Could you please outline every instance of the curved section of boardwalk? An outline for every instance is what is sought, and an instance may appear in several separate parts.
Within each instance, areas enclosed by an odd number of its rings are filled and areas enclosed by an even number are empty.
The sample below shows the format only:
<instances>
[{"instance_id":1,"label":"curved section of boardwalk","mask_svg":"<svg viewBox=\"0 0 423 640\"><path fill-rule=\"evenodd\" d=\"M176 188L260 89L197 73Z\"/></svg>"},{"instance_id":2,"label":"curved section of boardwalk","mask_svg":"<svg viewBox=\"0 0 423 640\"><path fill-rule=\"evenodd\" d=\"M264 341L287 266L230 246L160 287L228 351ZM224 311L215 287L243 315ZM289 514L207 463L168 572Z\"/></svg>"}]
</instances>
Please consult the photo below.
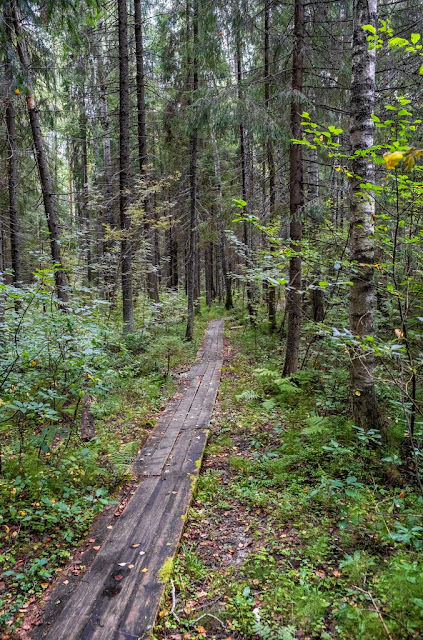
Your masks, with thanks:
<instances>
[{"instance_id":1,"label":"curved section of boardwalk","mask_svg":"<svg viewBox=\"0 0 423 640\"><path fill-rule=\"evenodd\" d=\"M164 589L164 567L169 566L168 558L173 558L177 549L207 438L208 428L216 397L222 364L222 338L223 320L216 320L209 324L195 365L183 376L177 392L163 413L136 461L135 467L140 483L126 508L103 543L93 563L60 612L59 600L57 617L46 636L49 640L139 640L150 636Z\"/></svg>"}]
</instances>

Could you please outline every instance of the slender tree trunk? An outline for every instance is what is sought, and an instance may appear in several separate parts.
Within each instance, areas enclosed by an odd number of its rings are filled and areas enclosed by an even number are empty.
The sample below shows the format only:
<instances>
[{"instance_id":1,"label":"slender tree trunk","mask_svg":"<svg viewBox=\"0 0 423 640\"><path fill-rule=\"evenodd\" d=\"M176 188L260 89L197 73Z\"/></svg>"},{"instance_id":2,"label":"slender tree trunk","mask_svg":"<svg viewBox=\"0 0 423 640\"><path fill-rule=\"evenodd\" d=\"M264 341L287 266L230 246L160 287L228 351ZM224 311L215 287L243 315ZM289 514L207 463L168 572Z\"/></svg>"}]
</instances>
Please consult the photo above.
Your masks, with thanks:
<instances>
[{"instance_id":1,"label":"slender tree trunk","mask_svg":"<svg viewBox=\"0 0 423 640\"><path fill-rule=\"evenodd\" d=\"M210 242L206 242L204 249L204 255L205 267L204 271L205 277L205 284L206 304L209 308L211 306L213 297L213 272L212 268L213 262L213 244Z\"/></svg>"},{"instance_id":2,"label":"slender tree trunk","mask_svg":"<svg viewBox=\"0 0 423 640\"><path fill-rule=\"evenodd\" d=\"M11 12L16 38L17 51L26 79L27 92L26 97L26 102L33 139L39 174L45 212L49 234L51 257L54 265L54 272L57 297L62 303L66 303L68 298L66 288L66 275L63 267L60 243L60 232L52 179L40 123L39 115L33 92L33 86L29 56L24 32L21 25L21 17L17 0L11 0Z\"/></svg>"},{"instance_id":3,"label":"slender tree trunk","mask_svg":"<svg viewBox=\"0 0 423 640\"><path fill-rule=\"evenodd\" d=\"M290 154L290 227L291 248L297 254L290 258L289 273L289 282L287 298L287 309L288 323L286 345L286 352L283 375L288 376L296 372L298 365L301 323L302 319L301 262L301 254L302 226L299 215L304 204L303 183L302 146L291 143ZM294 33L293 65L292 82L293 98L291 104L291 129L292 137L297 139L301 138L301 106L297 97L302 91L304 44L304 10L302 0L295 0Z\"/></svg>"},{"instance_id":4,"label":"slender tree trunk","mask_svg":"<svg viewBox=\"0 0 423 640\"><path fill-rule=\"evenodd\" d=\"M369 157L358 155L353 157L352 166L353 178L351 183L350 202L350 216L351 228L350 241L351 259L354 264L349 306L350 329L357 340L357 345L351 349L350 385L353 421L359 426L365 429L382 427L374 386L374 355L372 350L361 344L364 337L373 335L373 327L375 300L374 275L374 221L375 205L373 197L368 194L363 195L360 183L374 183L374 166ZM351 108L350 140L352 153L369 149L374 143L374 124L371 118L373 112L375 96L375 67L376 49L368 50L367 33L361 27L369 24L377 26L377 0L354 0L354 22L351 97Z\"/></svg>"},{"instance_id":5,"label":"slender tree trunk","mask_svg":"<svg viewBox=\"0 0 423 640\"><path fill-rule=\"evenodd\" d=\"M220 261L225 288L225 308L228 310L233 308L232 292L231 279L228 273L225 245L226 245L223 221L223 196L221 174L219 152L216 137L214 132L212 129L211 134L212 147L213 149L214 169L216 182L217 200L217 213L216 222L218 234L218 248Z\"/></svg>"},{"instance_id":6,"label":"slender tree trunk","mask_svg":"<svg viewBox=\"0 0 423 640\"><path fill-rule=\"evenodd\" d=\"M270 85L271 81L270 76L270 0L265 0L264 27L264 79L265 101L265 108L270 118ZM273 148L273 141L268 133L266 144L267 161L269 176L269 209L270 219L274 217L276 200L275 175L275 168ZM273 332L276 330L276 290L274 286L268 282L267 285L267 296L268 316L270 331Z\"/></svg>"},{"instance_id":7,"label":"slender tree trunk","mask_svg":"<svg viewBox=\"0 0 423 640\"><path fill-rule=\"evenodd\" d=\"M106 72L103 58L105 54L102 40L101 38L97 52L98 75L100 94L99 100L100 114L100 120L102 131L103 177L104 186L105 210L104 222L111 231L115 228L115 213L113 179L113 171L111 141L109 113L107 99L107 85ZM110 237L103 233L102 262L103 270L104 294L107 300L113 300L116 292L117 270L113 258L112 252L114 243Z\"/></svg>"},{"instance_id":8,"label":"slender tree trunk","mask_svg":"<svg viewBox=\"0 0 423 640\"><path fill-rule=\"evenodd\" d=\"M186 340L193 340L195 301L196 296L197 256L198 251L197 244L197 189L198 133L195 125L190 137L190 220L187 268L187 282L188 310L186 333ZM198 53L198 0L193 0L192 39L193 48L192 69L192 93L191 104L198 88L198 61L197 57ZM189 11L186 19L189 21Z\"/></svg>"},{"instance_id":9,"label":"slender tree trunk","mask_svg":"<svg viewBox=\"0 0 423 640\"><path fill-rule=\"evenodd\" d=\"M130 217L128 212L129 200L128 194L130 171L130 108L129 85L128 39L127 26L127 11L126 0L118 0L119 61L119 84L120 106L119 113L120 135L120 214L121 242L122 297L123 311L124 332L132 332L134 328L133 294L132 287L132 244L130 236Z\"/></svg>"},{"instance_id":10,"label":"slender tree trunk","mask_svg":"<svg viewBox=\"0 0 423 640\"><path fill-rule=\"evenodd\" d=\"M168 268L167 287L173 289L177 289L179 281L178 266L178 242L176 232L176 226L173 220L171 219L167 235L168 241L168 253L169 259Z\"/></svg>"},{"instance_id":11,"label":"slender tree trunk","mask_svg":"<svg viewBox=\"0 0 423 640\"><path fill-rule=\"evenodd\" d=\"M140 175L146 182L147 187L149 180L148 163L148 154L146 124L145 78L144 63L144 54L143 31L141 5L141 0L134 0L135 32L136 66L137 110L138 134L138 147ZM155 235L152 231L151 218L152 213L151 198L148 194L144 201L144 205L146 221L145 226L145 232L148 248L147 290L150 298L156 303L160 302L158 280L158 265L156 260L155 239Z\"/></svg>"},{"instance_id":12,"label":"slender tree trunk","mask_svg":"<svg viewBox=\"0 0 423 640\"><path fill-rule=\"evenodd\" d=\"M239 127L239 152L241 175L241 187L242 199L247 203L246 212L248 208L247 181L246 137L241 110L243 106L243 90L242 83L243 79L242 56L239 7L238 6L236 29L236 52L235 57L237 80L237 92L240 122ZM256 315L254 305L254 295L252 283L247 279L246 283L247 303L247 307L250 323L254 325L256 322ZM243 237L248 267L250 262L250 236L248 222L243 222Z\"/></svg>"},{"instance_id":13,"label":"slender tree trunk","mask_svg":"<svg viewBox=\"0 0 423 640\"><path fill-rule=\"evenodd\" d=\"M81 167L80 202L80 222L82 233L82 240L83 258L85 262L87 282L89 286L92 281L91 234L90 223L90 219L88 207L88 151L87 130L88 120L86 112L85 98L83 96L80 106L81 110L80 117L81 160Z\"/></svg>"},{"instance_id":14,"label":"slender tree trunk","mask_svg":"<svg viewBox=\"0 0 423 640\"><path fill-rule=\"evenodd\" d=\"M13 85L13 81L12 62L10 58L10 49L12 46L12 31L11 18L7 10L9 8L7 4L4 13L4 19L6 35L6 80L7 84L6 115L7 145L7 162L9 205L10 239L11 253L11 261L13 276L13 282L15 286L19 286L21 279L21 262L19 228L18 199L17 192L18 182L17 145L16 138L15 111Z\"/></svg>"}]
</instances>

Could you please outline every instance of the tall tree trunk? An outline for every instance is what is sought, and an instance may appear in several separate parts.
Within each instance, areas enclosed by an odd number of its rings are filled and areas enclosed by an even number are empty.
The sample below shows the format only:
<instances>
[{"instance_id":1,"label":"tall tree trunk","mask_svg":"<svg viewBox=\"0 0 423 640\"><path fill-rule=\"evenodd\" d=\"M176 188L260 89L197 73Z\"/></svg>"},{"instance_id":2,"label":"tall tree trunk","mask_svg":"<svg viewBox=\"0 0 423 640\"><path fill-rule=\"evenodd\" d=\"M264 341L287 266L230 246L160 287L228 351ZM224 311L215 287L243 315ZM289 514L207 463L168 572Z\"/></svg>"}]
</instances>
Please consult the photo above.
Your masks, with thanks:
<instances>
[{"instance_id":1,"label":"tall tree trunk","mask_svg":"<svg viewBox=\"0 0 423 640\"><path fill-rule=\"evenodd\" d=\"M214 132L212 129L211 134L212 147L213 149L214 169L216 182L217 200L217 215L216 220L218 235L218 248L220 261L225 288L225 308L228 310L233 308L232 292L231 279L228 272L225 247L226 246L223 219L223 198L221 174L219 152L216 137Z\"/></svg>"},{"instance_id":2,"label":"tall tree trunk","mask_svg":"<svg viewBox=\"0 0 423 640\"><path fill-rule=\"evenodd\" d=\"M43 200L49 235L51 256L54 267L55 286L58 299L64 304L68 299L66 288L66 275L63 267L60 243L60 232L52 179L40 123L39 115L33 91L33 84L30 63L25 34L22 29L20 12L17 0L11 0L11 13L16 39L17 52L26 78L26 102L33 139L39 174Z\"/></svg>"},{"instance_id":3,"label":"tall tree trunk","mask_svg":"<svg viewBox=\"0 0 423 640\"><path fill-rule=\"evenodd\" d=\"M6 115L7 145L7 162L9 205L10 238L11 254L11 263L13 275L13 282L15 286L19 286L21 279L21 264L18 209L18 199L17 195L18 181L17 147L16 136L15 113L12 64L10 49L11 50L13 41L12 34L11 16L8 11L9 6L5 5L4 18L6 37L6 80L7 84Z\"/></svg>"},{"instance_id":4,"label":"tall tree trunk","mask_svg":"<svg viewBox=\"0 0 423 640\"><path fill-rule=\"evenodd\" d=\"M148 163L148 154L146 124L145 78L144 63L144 51L142 17L141 4L141 0L134 0L136 67L137 109L138 135L138 147L140 175L146 182L147 187L149 180ZM148 257L147 288L149 296L155 303L160 302L158 280L158 265L156 260L155 239L155 235L152 231L151 218L152 209L151 204L151 198L148 194L144 201L144 205L146 221L145 226L145 231L148 247Z\"/></svg>"},{"instance_id":5,"label":"tall tree trunk","mask_svg":"<svg viewBox=\"0 0 423 640\"><path fill-rule=\"evenodd\" d=\"M89 286L92 281L91 234L90 223L90 219L88 207L88 142L87 137L88 119L86 109L85 97L82 96L80 106L80 129L81 151L81 160L80 191L79 195L80 201L80 226L82 233L82 244L83 258L85 262L87 282Z\"/></svg>"},{"instance_id":6,"label":"tall tree trunk","mask_svg":"<svg viewBox=\"0 0 423 640\"><path fill-rule=\"evenodd\" d=\"M190 137L190 218L188 256L187 265L187 294L188 298L187 315L186 340L193 340L196 288L198 251L197 244L197 189L198 133L195 124ZM198 0L193 0L192 37L193 52L192 65L192 97L190 101L191 104L198 88ZM187 11L187 19L189 22L189 11Z\"/></svg>"},{"instance_id":7,"label":"tall tree trunk","mask_svg":"<svg viewBox=\"0 0 423 640\"><path fill-rule=\"evenodd\" d=\"M265 109L270 119L270 32L270 0L265 0L264 25L264 79L265 101ZM266 144L267 161L269 176L269 209L270 219L274 217L276 200L275 175L275 168L273 148L273 143L270 135L268 133ZM273 332L276 330L276 290L274 286L268 282L267 285L267 296L268 316L270 331Z\"/></svg>"},{"instance_id":8,"label":"tall tree trunk","mask_svg":"<svg viewBox=\"0 0 423 640\"><path fill-rule=\"evenodd\" d=\"M287 298L287 309L288 323L286 345L286 352L283 375L288 376L296 372L298 365L302 311L301 270L301 255L302 225L299 215L304 204L303 183L302 147L291 142L290 153L290 228L291 248L297 254L291 257L289 267L289 282ZM304 10L302 0L295 0L293 61L292 84L293 98L291 104L291 137L297 139L301 138L301 106L298 100L298 94L302 92L303 84L304 30Z\"/></svg>"},{"instance_id":9,"label":"tall tree trunk","mask_svg":"<svg viewBox=\"0 0 423 640\"><path fill-rule=\"evenodd\" d=\"M122 297L124 332L132 332L134 328L134 317L132 283L132 244L130 236L130 217L128 212L129 200L128 194L130 170L130 108L129 85L128 39L127 28L127 11L126 0L118 0L119 62L119 86L120 104L119 113L120 135L120 214L121 242Z\"/></svg>"},{"instance_id":10,"label":"tall tree trunk","mask_svg":"<svg viewBox=\"0 0 423 640\"><path fill-rule=\"evenodd\" d=\"M103 59L105 54L102 40L101 38L96 52L97 54L98 74L100 94L99 98L100 116L100 120L102 131L104 199L105 213L104 222L112 231L115 227L115 212L114 199L113 176L112 154L111 145L110 122L107 98L107 85L106 72ZM102 258L104 295L108 301L113 301L116 289L116 266L113 262L112 251L114 242L108 236L103 234ZM101 32L101 24L99 28Z\"/></svg>"},{"instance_id":11,"label":"tall tree trunk","mask_svg":"<svg viewBox=\"0 0 423 640\"><path fill-rule=\"evenodd\" d=\"M239 7L238 5L235 29L236 48L235 57L237 81L237 92L239 115L240 122L239 125L239 152L241 175L241 187L242 199L247 202L246 211L248 210L247 178L246 139L242 113L243 103L243 88L242 84L243 78L242 50L241 45L240 20L241 20ZM247 303L247 307L250 323L254 325L256 322L256 315L254 305L254 295L252 283L247 279L246 283ZM243 240L245 247L247 266L250 266L250 236L248 222L243 222Z\"/></svg>"},{"instance_id":12,"label":"tall tree trunk","mask_svg":"<svg viewBox=\"0 0 423 640\"><path fill-rule=\"evenodd\" d=\"M362 345L362 339L372 335L375 303L374 272L374 221L375 205L373 197L362 193L361 183L374 183L374 166L369 158L359 154L352 158L352 171L354 175L351 182L350 203L350 220L351 224L350 243L351 259L354 265L349 305L350 329L358 343L351 351L350 382L352 413L354 422L365 429L382 427L374 386L374 355L372 350ZM354 25L351 94L351 107L350 140L352 153L369 149L374 143L374 124L371 118L373 112L375 96L375 67L376 49L368 50L367 33L362 27L369 24L377 26L377 0L354 0Z\"/></svg>"},{"instance_id":13,"label":"tall tree trunk","mask_svg":"<svg viewBox=\"0 0 423 640\"><path fill-rule=\"evenodd\" d=\"M169 262L168 263L167 287L171 289L177 289L179 284L178 263L178 242L175 222L172 217L169 224L169 228L167 233L168 249Z\"/></svg>"}]
</instances>

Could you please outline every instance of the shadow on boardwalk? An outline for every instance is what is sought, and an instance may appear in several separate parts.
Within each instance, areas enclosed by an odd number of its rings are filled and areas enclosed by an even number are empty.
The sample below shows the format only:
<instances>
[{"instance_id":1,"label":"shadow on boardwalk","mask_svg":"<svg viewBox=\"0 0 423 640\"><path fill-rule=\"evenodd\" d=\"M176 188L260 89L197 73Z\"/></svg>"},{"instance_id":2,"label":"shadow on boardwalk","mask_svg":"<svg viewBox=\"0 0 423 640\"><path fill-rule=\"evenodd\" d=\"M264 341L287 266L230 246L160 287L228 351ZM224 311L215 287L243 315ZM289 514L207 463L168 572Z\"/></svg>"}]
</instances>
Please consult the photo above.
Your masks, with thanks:
<instances>
[{"instance_id":1,"label":"shadow on boardwalk","mask_svg":"<svg viewBox=\"0 0 423 640\"><path fill-rule=\"evenodd\" d=\"M121 516L109 525L109 530L88 571L82 576L78 585L68 594L60 583L52 593L43 624L37 631L37 637L49 640L135 640L147 638L152 630L165 585L162 569L170 564L168 559L175 555L199 470L208 432L208 428L218 389L222 364L222 340L223 320L215 320L209 324L195 364L181 379L178 390L163 413L134 464L134 469L138 479L136 489Z\"/></svg>"}]
</instances>

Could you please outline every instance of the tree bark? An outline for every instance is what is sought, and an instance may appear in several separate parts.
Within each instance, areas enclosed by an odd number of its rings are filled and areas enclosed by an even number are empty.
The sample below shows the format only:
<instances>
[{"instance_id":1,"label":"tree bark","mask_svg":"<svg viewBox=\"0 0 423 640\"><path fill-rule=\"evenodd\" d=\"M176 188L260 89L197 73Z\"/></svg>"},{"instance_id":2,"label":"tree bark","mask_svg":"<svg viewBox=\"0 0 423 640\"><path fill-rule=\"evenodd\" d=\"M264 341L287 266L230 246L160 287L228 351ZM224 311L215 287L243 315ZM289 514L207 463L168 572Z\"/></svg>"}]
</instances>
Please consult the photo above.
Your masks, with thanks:
<instances>
[{"instance_id":1,"label":"tree bark","mask_svg":"<svg viewBox=\"0 0 423 640\"><path fill-rule=\"evenodd\" d=\"M148 154L146 124L145 78L144 63L144 49L141 4L141 0L134 0L135 34L136 66L137 110L138 136L138 147L140 175L145 181L147 188L149 183L148 160ZM156 303L160 303L158 280L158 266L156 260L156 253L154 244L155 240L154 233L152 233L151 216L152 211L151 202L151 198L148 194L144 201L144 207L146 220L144 229L148 247L148 251L147 290L150 298Z\"/></svg>"},{"instance_id":2,"label":"tree bark","mask_svg":"<svg viewBox=\"0 0 423 640\"><path fill-rule=\"evenodd\" d=\"M289 268L289 281L287 297L287 311L288 323L286 345L286 352L283 375L288 376L296 372L298 365L302 311L301 271L302 267L301 255L302 225L299 215L304 204L303 184L302 147L291 142L290 153L290 228L291 248L296 254L291 257ZM298 100L298 93L302 92L304 45L304 10L302 0L295 0L293 65L292 82L293 98L291 104L291 137L297 139L301 138L301 106Z\"/></svg>"},{"instance_id":3,"label":"tree bark","mask_svg":"<svg viewBox=\"0 0 423 640\"><path fill-rule=\"evenodd\" d=\"M40 123L39 114L34 96L31 69L25 34L22 29L20 12L17 0L11 0L11 13L16 39L17 52L26 78L26 102L33 139L41 186L43 200L49 235L51 256L54 267L55 284L57 296L61 303L66 303L68 299L66 288L66 276L62 261L60 242L60 232L52 179Z\"/></svg>"},{"instance_id":4,"label":"tree bark","mask_svg":"<svg viewBox=\"0 0 423 640\"><path fill-rule=\"evenodd\" d=\"M375 205L373 197L368 193L363 194L360 183L374 183L374 165L370 159L361 155L353 155L352 170L354 176L351 181L350 200L350 252L354 268L351 279L353 283L351 290L349 304L350 329L357 341L351 350L350 386L353 421L364 429L376 428L381 429L382 425L374 385L374 355L372 349L363 345L363 338L373 335L373 327L375 300L374 273L374 223ZM362 27L368 24L377 25L377 0L354 0L354 25L351 94L351 105L350 140L352 153L368 150L374 143L374 124L371 118L374 109L375 91L375 69L376 49L368 50L367 34Z\"/></svg>"},{"instance_id":5,"label":"tree bark","mask_svg":"<svg viewBox=\"0 0 423 640\"><path fill-rule=\"evenodd\" d=\"M225 289L225 308L228 310L233 308L232 291L231 279L228 272L225 245L226 245L223 221L223 196L221 174L219 152L216 137L213 129L211 132L211 138L213 151L214 169L216 182L217 200L217 214L216 221L218 236L218 249Z\"/></svg>"},{"instance_id":6,"label":"tree bark","mask_svg":"<svg viewBox=\"0 0 423 640\"><path fill-rule=\"evenodd\" d=\"M270 119L270 0L265 0L264 25L264 79L265 101L265 109ZM269 213L271 221L275 213L276 196L275 179L275 168L273 148L273 143L271 137L268 132L266 143L267 164L269 175ZM267 300L269 327L271 332L276 331L276 289L271 283L267 282Z\"/></svg>"},{"instance_id":7,"label":"tree bark","mask_svg":"<svg viewBox=\"0 0 423 640\"><path fill-rule=\"evenodd\" d=\"M105 54L102 40L101 38L97 52L99 86L100 92L99 100L100 112L100 121L102 129L103 173L105 204L105 213L104 222L112 231L115 227L115 206L113 182L113 171L111 141L109 113L107 99L107 81L103 58ZM113 264L112 252L114 243L109 237L103 235L102 259L104 295L109 302L114 299L116 288L116 264Z\"/></svg>"},{"instance_id":8,"label":"tree bark","mask_svg":"<svg viewBox=\"0 0 423 640\"><path fill-rule=\"evenodd\" d=\"M9 205L10 238L11 254L11 263L13 275L13 284L18 287L21 281L21 265L18 202L18 196L17 192L18 186L17 144L16 139L15 107L14 102L12 63L10 52L13 43L12 32L11 17L8 10L10 8L7 4L4 11L4 18L6 37L6 74L7 90L8 96L6 100L6 120L7 142L7 162Z\"/></svg>"},{"instance_id":9,"label":"tree bark","mask_svg":"<svg viewBox=\"0 0 423 640\"><path fill-rule=\"evenodd\" d=\"M128 194L130 170L130 112L129 79L128 43L127 22L127 11L126 0L118 0L119 62L119 88L120 102L119 113L120 135L120 199L121 259L122 297L124 332L132 332L134 328L133 294L132 287L132 244L130 236L130 217L128 212L129 200Z\"/></svg>"},{"instance_id":10,"label":"tree bark","mask_svg":"<svg viewBox=\"0 0 423 640\"><path fill-rule=\"evenodd\" d=\"M193 340L196 290L198 250L197 245L197 192L198 132L195 124L190 137L190 218L188 256L187 265L187 293L188 299L187 312L186 340ZM192 65L191 104L198 88L198 61L197 57L198 53L198 0L193 0L192 36L193 52ZM187 11L187 19L189 22L189 11Z\"/></svg>"},{"instance_id":11,"label":"tree bark","mask_svg":"<svg viewBox=\"0 0 423 640\"><path fill-rule=\"evenodd\" d=\"M235 58L237 81L237 91L239 114L240 123L239 124L239 152L241 176L241 188L242 198L247 204L244 211L247 212L248 205L247 186L246 140L242 114L241 112L243 104L243 89L242 85L243 77L242 51L241 44L240 21L239 5L237 11L237 15L236 32L235 36L236 40L236 49ZM256 314L254 306L254 299L253 286L247 277L246 283L247 303L247 307L250 323L255 326L256 320ZM243 222L243 240L245 247L247 267L249 266L250 258L250 236L248 222Z\"/></svg>"}]
</instances>

